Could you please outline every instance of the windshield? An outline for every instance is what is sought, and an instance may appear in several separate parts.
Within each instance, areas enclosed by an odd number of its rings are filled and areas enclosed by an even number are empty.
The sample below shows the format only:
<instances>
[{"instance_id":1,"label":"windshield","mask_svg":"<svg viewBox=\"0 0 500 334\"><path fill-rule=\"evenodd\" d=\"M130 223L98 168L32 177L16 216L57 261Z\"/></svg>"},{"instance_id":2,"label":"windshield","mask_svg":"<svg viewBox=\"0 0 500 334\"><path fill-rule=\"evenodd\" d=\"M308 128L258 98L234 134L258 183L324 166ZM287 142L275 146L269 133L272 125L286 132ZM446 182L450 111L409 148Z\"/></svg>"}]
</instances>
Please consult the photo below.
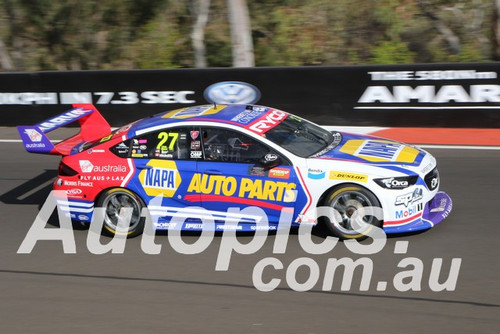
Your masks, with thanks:
<instances>
[{"instance_id":1,"label":"windshield","mask_svg":"<svg viewBox=\"0 0 500 334\"><path fill-rule=\"evenodd\" d=\"M292 115L290 115L279 124L265 133L266 138L296 155L304 158L313 156L319 152L325 151L325 149L332 145L334 141L334 137L332 133L310 122Z\"/></svg>"}]
</instances>

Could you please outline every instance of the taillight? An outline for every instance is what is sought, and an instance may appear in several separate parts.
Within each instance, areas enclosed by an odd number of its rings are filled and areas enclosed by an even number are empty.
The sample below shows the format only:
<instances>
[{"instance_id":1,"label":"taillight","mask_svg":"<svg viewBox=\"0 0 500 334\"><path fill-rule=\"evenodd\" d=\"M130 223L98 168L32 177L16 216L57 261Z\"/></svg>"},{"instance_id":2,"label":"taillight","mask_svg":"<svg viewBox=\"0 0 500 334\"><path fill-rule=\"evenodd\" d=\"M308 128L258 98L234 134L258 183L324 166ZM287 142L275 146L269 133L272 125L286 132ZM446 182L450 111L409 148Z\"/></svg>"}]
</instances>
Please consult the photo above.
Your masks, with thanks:
<instances>
[{"instance_id":1,"label":"taillight","mask_svg":"<svg viewBox=\"0 0 500 334\"><path fill-rule=\"evenodd\" d=\"M73 176L78 174L78 172L73 169L62 162L61 162L58 169L59 175L64 176Z\"/></svg>"}]
</instances>

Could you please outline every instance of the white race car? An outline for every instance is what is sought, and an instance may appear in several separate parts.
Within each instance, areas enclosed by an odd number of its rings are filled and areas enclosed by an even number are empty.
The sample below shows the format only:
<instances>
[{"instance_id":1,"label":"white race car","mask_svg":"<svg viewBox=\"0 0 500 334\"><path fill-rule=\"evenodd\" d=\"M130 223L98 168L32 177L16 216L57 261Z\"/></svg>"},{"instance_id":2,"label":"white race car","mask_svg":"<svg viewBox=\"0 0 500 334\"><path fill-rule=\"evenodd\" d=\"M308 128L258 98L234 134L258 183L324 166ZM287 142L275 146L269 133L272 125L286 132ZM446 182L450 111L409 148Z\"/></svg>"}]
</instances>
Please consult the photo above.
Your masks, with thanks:
<instances>
[{"instance_id":1,"label":"white race car","mask_svg":"<svg viewBox=\"0 0 500 334\"><path fill-rule=\"evenodd\" d=\"M215 230L225 230L227 217L238 220L237 231L252 231L258 228L259 217L235 213L228 208L257 207L261 216L266 215L269 230L277 229L283 208L292 212L292 226L317 222L317 207L325 206L336 210L336 216L325 220L328 231L341 239L365 237L354 225L353 215L361 208L382 207L383 217L368 215L362 219L366 224L380 227L387 233L400 233L429 229L447 217L453 205L448 194L438 191L440 181L435 158L423 150L387 139L330 131L297 116L269 107L249 105L208 105L174 110L137 121L113 132L94 106L89 104L79 104L72 110L34 126L17 127L28 152L63 155L54 189L66 191L67 201L64 206L73 220L90 223L94 206L107 208L104 221L105 233L116 233L120 209L131 207L133 212L128 234L134 236L142 233L145 221L141 211L154 198L161 194L161 203L155 203L155 212L163 212L153 225L157 229L172 229L172 217L182 210L184 217L179 228L186 230L202 230L200 209L215 220ZM45 133L77 120L82 128L78 135L57 144L50 142ZM196 207L197 213L189 216L189 207Z\"/></svg>"}]
</instances>

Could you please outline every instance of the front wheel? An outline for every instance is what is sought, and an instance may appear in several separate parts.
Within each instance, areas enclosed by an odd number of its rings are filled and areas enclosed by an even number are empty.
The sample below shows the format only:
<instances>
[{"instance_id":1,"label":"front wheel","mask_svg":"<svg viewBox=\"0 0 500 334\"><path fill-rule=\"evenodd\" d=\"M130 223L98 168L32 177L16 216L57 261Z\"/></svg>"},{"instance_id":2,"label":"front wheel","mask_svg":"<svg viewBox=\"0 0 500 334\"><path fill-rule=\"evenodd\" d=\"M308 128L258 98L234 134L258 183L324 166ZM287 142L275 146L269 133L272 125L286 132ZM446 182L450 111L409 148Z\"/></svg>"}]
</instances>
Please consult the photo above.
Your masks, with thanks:
<instances>
[{"instance_id":1,"label":"front wheel","mask_svg":"<svg viewBox=\"0 0 500 334\"><path fill-rule=\"evenodd\" d=\"M134 193L126 189L120 188L113 188L105 191L99 198L97 202L97 207L102 207L105 211L103 229L104 234L111 236L120 233L126 233L128 238L131 238L140 235L143 231L145 222L145 218L141 216L142 207L145 207L144 203L141 198ZM122 217L120 215L120 211L129 207L132 211L130 219L130 224L128 230L124 231L119 231L118 223Z\"/></svg>"},{"instance_id":2,"label":"front wheel","mask_svg":"<svg viewBox=\"0 0 500 334\"><path fill-rule=\"evenodd\" d=\"M366 238L369 230L374 226L381 227L383 222L372 215L366 215L360 219L355 219L355 212L361 208L374 207L381 208L380 203L375 195L365 188L357 185L341 185L333 189L328 195L325 200L325 205L332 207L336 211L335 216L324 220L327 228L332 234L342 240L349 239L354 239L361 240Z\"/></svg>"}]
</instances>

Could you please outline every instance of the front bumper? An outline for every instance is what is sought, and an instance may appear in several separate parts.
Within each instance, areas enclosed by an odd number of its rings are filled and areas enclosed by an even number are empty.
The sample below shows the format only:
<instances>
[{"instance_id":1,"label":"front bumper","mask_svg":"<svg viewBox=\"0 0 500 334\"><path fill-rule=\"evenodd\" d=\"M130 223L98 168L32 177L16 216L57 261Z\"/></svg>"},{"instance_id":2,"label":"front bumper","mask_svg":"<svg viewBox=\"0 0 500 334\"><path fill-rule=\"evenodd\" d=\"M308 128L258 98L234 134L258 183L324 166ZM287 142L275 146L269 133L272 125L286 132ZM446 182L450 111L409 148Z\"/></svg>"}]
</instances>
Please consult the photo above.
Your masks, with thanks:
<instances>
[{"instance_id":1,"label":"front bumper","mask_svg":"<svg viewBox=\"0 0 500 334\"><path fill-rule=\"evenodd\" d=\"M429 229L444 220L450 213L452 209L452 201L448 194L440 191L428 202L426 203L423 212L410 221L397 224L392 224L388 225L384 224L383 229L386 234L390 234L414 232Z\"/></svg>"}]
</instances>

